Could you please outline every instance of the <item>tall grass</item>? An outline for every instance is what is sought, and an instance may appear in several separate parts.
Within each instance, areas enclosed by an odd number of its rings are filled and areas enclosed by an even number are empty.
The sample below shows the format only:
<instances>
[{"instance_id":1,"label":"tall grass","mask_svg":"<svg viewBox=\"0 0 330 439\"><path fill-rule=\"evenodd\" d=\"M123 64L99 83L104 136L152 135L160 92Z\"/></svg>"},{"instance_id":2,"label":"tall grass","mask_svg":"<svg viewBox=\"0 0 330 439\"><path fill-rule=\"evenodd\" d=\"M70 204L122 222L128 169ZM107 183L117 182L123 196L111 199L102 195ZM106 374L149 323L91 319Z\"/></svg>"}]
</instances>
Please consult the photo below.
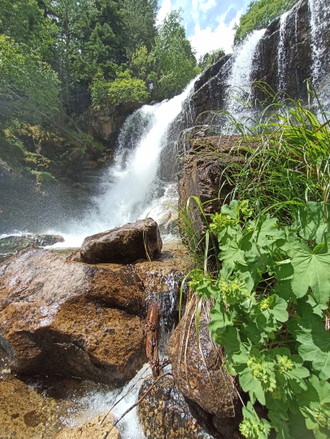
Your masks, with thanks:
<instances>
[{"instance_id":1,"label":"tall grass","mask_svg":"<svg viewBox=\"0 0 330 439\"><path fill-rule=\"evenodd\" d=\"M252 86L262 91L266 98L263 102L255 101L255 119L250 118L245 124L237 120L231 115L225 112L231 124L241 135L245 143L254 145L251 149L244 147L243 152L245 159L242 166L236 167L237 171L231 173L226 176L235 186L230 198L250 199L250 204L255 206L257 212L262 213L269 211L278 216L285 223L292 221L303 204L308 201L323 201L324 205L329 201L330 187L330 171L329 167L330 155L330 120L324 110L312 85L307 81L309 103L305 108L299 100L294 100L282 93L275 94L264 83L256 83ZM312 112L310 102L314 102Z\"/></svg>"}]
</instances>

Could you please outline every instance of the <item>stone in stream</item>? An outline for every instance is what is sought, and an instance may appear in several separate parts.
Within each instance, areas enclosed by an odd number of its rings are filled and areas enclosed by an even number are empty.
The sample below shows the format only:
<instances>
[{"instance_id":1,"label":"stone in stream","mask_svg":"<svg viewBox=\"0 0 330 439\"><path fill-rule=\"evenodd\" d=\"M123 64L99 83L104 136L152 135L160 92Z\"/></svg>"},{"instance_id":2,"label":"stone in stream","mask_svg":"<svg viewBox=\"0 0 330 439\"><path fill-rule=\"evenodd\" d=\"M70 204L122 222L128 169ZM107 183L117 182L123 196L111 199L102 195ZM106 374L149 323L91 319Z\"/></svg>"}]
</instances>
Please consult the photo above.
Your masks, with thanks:
<instances>
[{"instance_id":1,"label":"stone in stream","mask_svg":"<svg viewBox=\"0 0 330 439\"><path fill-rule=\"evenodd\" d=\"M172 378L166 376L158 381L151 389L138 406L138 417L145 434L147 438L158 439L170 439L174 438L185 439L211 439L220 437L207 433L204 429L207 423L211 424L212 429L212 416L207 413L203 412L202 417L203 421L203 425L196 419L196 415L199 410L195 412L185 399L176 386ZM142 384L139 394L139 399L153 385L154 381L151 377L147 377Z\"/></svg>"},{"instance_id":2,"label":"stone in stream","mask_svg":"<svg viewBox=\"0 0 330 439\"><path fill-rule=\"evenodd\" d=\"M0 346L10 355L12 371L21 374L55 374L67 376L73 376L116 385L121 385L133 377L138 369L146 362L144 327L144 319L146 315L146 295L141 282L136 277L130 282L126 275L125 280L105 266L97 267L80 263L68 262L46 250L33 248L25 250L0 264Z\"/></svg>"},{"instance_id":3,"label":"stone in stream","mask_svg":"<svg viewBox=\"0 0 330 439\"><path fill-rule=\"evenodd\" d=\"M198 299L195 295L187 305L185 314L169 340L167 352L172 366L173 376L176 384L184 396L197 403L207 412L221 418L217 424L221 426L221 432L223 439L230 439L241 437L238 430L238 426L241 420L241 405L235 383L223 365L221 348L212 340L208 327L210 320L210 303L204 301L201 308L199 324L199 346L197 342L197 338L195 321Z\"/></svg>"},{"instance_id":4,"label":"stone in stream","mask_svg":"<svg viewBox=\"0 0 330 439\"><path fill-rule=\"evenodd\" d=\"M4 254L17 252L32 246L38 246L43 247L53 245L59 242L64 242L64 238L60 235L42 234L27 234L29 235L15 236L8 236L0 239L0 253Z\"/></svg>"},{"instance_id":5,"label":"stone in stream","mask_svg":"<svg viewBox=\"0 0 330 439\"><path fill-rule=\"evenodd\" d=\"M105 437L106 433L110 432L107 437L107 439L121 439L117 428L113 427L114 418L111 413L104 412L78 428L66 428L56 435L54 439L90 439L97 438L101 439Z\"/></svg>"},{"instance_id":6,"label":"stone in stream","mask_svg":"<svg viewBox=\"0 0 330 439\"><path fill-rule=\"evenodd\" d=\"M161 256L162 242L158 226L156 222L150 218L144 220L139 220L134 223L129 223L111 230L87 237L84 241L80 249L81 261L92 264L105 263L118 263L127 264L132 263L139 259L147 259L146 249L151 261Z\"/></svg>"}]
</instances>

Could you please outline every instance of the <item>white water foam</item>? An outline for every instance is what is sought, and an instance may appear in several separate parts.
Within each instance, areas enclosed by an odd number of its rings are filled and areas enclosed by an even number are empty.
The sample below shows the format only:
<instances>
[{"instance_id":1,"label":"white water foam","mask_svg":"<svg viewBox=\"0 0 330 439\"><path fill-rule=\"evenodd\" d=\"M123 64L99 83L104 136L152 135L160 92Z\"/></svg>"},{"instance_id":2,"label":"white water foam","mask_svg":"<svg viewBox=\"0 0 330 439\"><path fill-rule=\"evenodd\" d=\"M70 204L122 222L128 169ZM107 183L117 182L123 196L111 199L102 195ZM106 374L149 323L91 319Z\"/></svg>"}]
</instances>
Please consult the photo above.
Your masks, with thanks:
<instances>
[{"instance_id":1,"label":"white water foam","mask_svg":"<svg viewBox=\"0 0 330 439\"><path fill-rule=\"evenodd\" d=\"M281 15L280 22L280 32L278 50L278 91L286 91L285 71L286 61L285 46L285 42L286 28L287 18L290 12L288 11Z\"/></svg>"},{"instance_id":2,"label":"white water foam","mask_svg":"<svg viewBox=\"0 0 330 439\"><path fill-rule=\"evenodd\" d=\"M313 67L312 71L314 86L316 87L318 86L323 73L322 67L324 64L324 57L329 49L324 45L324 35L329 23L330 15L330 9L328 1L315 0L309 0L309 5L311 17L311 27L312 43L313 63Z\"/></svg>"},{"instance_id":3,"label":"white water foam","mask_svg":"<svg viewBox=\"0 0 330 439\"><path fill-rule=\"evenodd\" d=\"M238 47L238 48L234 54L234 62L230 76L228 80L228 84L230 88L229 96L227 98L227 106L226 110L236 119L241 120L250 116L250 109L246 107L242 101L246 101L249 95L251 82L251 76L255 53L258 44L265 32L265 28L260 30L255 30L251 35L247 37L242 45Z\"/></svg>"}]
</instances>

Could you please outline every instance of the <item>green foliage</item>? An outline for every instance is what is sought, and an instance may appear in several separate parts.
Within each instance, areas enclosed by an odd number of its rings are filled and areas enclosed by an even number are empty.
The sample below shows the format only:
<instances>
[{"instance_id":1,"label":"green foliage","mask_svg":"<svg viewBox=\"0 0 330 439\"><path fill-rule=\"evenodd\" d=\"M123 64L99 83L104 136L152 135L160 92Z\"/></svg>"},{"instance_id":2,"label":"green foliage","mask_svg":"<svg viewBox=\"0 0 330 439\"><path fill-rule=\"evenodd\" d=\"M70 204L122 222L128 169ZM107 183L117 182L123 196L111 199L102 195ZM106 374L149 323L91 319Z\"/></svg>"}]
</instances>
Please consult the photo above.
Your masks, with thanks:
<instances>
[{"instance_id":1,"label":"green foliage","mask_svg":"<svg viewBox=\"0 0 330 439\"><path fill-rule=\"evenodd\" d=\"M266 98L254 107L250 101L245 103L257 116L246 121L237 121L228 112L223 112L231 121L233 126L242 136L233 154L241 156L242 160L226 170L223 175L234 187L232 196L241 200L248 199L255 207L259 215L268 211L277 215L282 224L291 224L298 214L305 201L323 201L325 206L329 199L330 181L329 159L330 123L326 114L318 103L318 97L307 81L310 102L314 102L314 110L303 107L300 101L293 100L282 94L275 94L262 83L253 84L256 89L252 93L263 93ZM328 214L326 209L323 215L324 220L327 221ZM314 227L313 223L309 223L309 227Z\"/></svg>"},{"instance_id":2,"label":"green foliage","mask_svg":"<svg viewBox=\"0 0 330 439\"><path fill-rule=\"evenodd\" d=\"M55 180L52 174L51 174L47 172L31 170L31 174L35 175L36 179L38 183L42 183L51 182Z\"/></svg>"},{"instance_id":3,"label":"green foliage","mask_svg":"<svg viewBox=\"0 0 330 439\"><path fill-rule=\"evenodd\" d=\"M93 105L96 107L103 107L109 105L114 105L126 102L133 101L145 102L148 96L146 84L142 80L131 77L131 73L128 69L123 72L117 72L117 76L115 80L110 82L100 78L95 78L92 87L92 93Z\"/></svg>"},{"instance_id":4,"label":"green foliage","mask_svg":"<svg viewBox=\"0 0 330 439\"><path fill-rule=\"evenodd\" d=\"M13 2L12 0L1 0L0 17L0 34L4 34L8 36L17 43L25 43L29 48L38 49L44 60L50 62L54 53L52 49L55 43L56 33L56 25L49 19L44 17L44 11L40 9L36 0L17 0Z\"/></svg>"},{"instance_id":5,"label":"green foliage","mask_svg":"<svg viewBox=\"0 0 330 439\"><path fill-rule=\"evenodd\" d=\"M271 21L286 11L292 8L296 2L296 0L257 0L250 3L245 14L241 16L239 25L236 31L234 39L234 45L241 43L246 36L256 29L261 29L267 27Z\"/></svg>"},{"instance_id":6,"label":"green foliage","mask_svg":"<svg viewBox=\"0 0 330 439\"><path fill-rule=\"evenodd\" d=\"M186 39L184 27L180 23L181 19L179 11L172 11L166 19L160 29L153 48L150 55L151 68L152 72L148 79L153 83L152 90L152 99L161 100L165 98L170 98L181 92L191 79L197 74L196 65L196 59L192 50L190 42Z\"/></svg>"},{"instance_id":7,"label":"green foliage","mask_svg":"<svg viewBox=\"0 0 330 439\"><path fill-rule=\"evenodd\" d=\"M208 231L218 238L218 257L221 267L217 275L210 276L207 272L192 271L190 285L199 297L214 301L209 328L213 338L219 344L224 346L228 371L233 375L238 375L240 385L249 395L250 401L243 411L244 419L240 428L242 434L249 439L258 438L267 438L270 429L275 429L278 438L312 437L327 438L330 433L330 383L330 332L325 329L325 322L329 312L330 286L330 227L324 216L324 204L320 202L309 202L301 210L301 216L290 226L280 226L277 219L267 214L253 218L254 213L247 201L234 200L228 205L223 205L220 213L212 215ZM269 420L260 419L252 407L256 400L267 407Z\"/></svg>"},{"instance_id":8,"label":"green foliage","mask_svg":"<svg viewBox=\"0 0 330 439\"><path fill-rule=\"evenodd\" d=\"M23 117L27 120L34 120L40 117L40 111L52 116L57 110L59 102L58 97L58 81L56 73L43 61L40 55L37 51L33 51L23 44L17 44L8 37L0 34L1 71L0 69L0 97L8 102L6 107L1 106L0 113L3 118Z\"/></svg>"},{"instance_id":9,"label":"green foliage","mask_svg":"<svg viewBox=\"0 0 330 439\"><path fill-rule=\"evenodd\" d=\"M158 8L157 0L125 0L124 5L124 10L126 11L125 18L127 25L128 32L127 55L130 62L134 53L142 47L146 47L149 52L152 48L157 34L157 30L155 25Z\"/></svg>"},{"instance_id":10,"label":"green foliage","mask_svg":"<svg viewBox=\"0 0 330 439\"><path fill-rule=\"evenodd\" d=\"M201 71L208 67L209 67L217 61L223 56L225 55L225 53L223 49L218 49L205 54L199 58L198 65L198 66L201 70Z\"/></svg>"}]
</instances>

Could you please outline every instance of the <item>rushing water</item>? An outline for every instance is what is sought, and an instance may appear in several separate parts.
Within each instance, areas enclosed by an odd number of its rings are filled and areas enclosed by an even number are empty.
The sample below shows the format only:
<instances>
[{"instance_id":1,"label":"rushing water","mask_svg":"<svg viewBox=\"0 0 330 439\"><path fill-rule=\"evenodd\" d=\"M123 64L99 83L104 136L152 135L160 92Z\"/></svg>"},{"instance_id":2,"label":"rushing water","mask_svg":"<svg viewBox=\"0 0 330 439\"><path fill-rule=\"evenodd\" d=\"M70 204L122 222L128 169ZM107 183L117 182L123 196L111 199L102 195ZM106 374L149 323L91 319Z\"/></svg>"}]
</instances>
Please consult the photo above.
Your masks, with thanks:
<instances>
[{"instance_id":1,"label":"rushing water","mask_svg":"<svg viewBox=\"0 0 330 439\"><path fill-rule=\"evenodd\" d=\"M285 91L286 89L285 73L286 61L285 40L286 32L286 28L287 18L290 12L288 11L281 15L280 22L280 33L278 49L278 91Z\"/></svg>"},{"instance_id":2,"label":"rushing water","mask_svg":"<svg viewBox=\"0 0 330 439\"><path fill-rule=\"evenodd\" d=\"M265 33L265 29L263 29L254 31L251 35L247 37L244 43L242 44L234 55L235 59L228 82L231 88L228 98L227 110L234 116L239 116L244 112L246 107L241 101L242 97L243 99L249 94L251 82L251 75L254 64L254 57L257 45Z\"/></svg>"}]
</instances>

